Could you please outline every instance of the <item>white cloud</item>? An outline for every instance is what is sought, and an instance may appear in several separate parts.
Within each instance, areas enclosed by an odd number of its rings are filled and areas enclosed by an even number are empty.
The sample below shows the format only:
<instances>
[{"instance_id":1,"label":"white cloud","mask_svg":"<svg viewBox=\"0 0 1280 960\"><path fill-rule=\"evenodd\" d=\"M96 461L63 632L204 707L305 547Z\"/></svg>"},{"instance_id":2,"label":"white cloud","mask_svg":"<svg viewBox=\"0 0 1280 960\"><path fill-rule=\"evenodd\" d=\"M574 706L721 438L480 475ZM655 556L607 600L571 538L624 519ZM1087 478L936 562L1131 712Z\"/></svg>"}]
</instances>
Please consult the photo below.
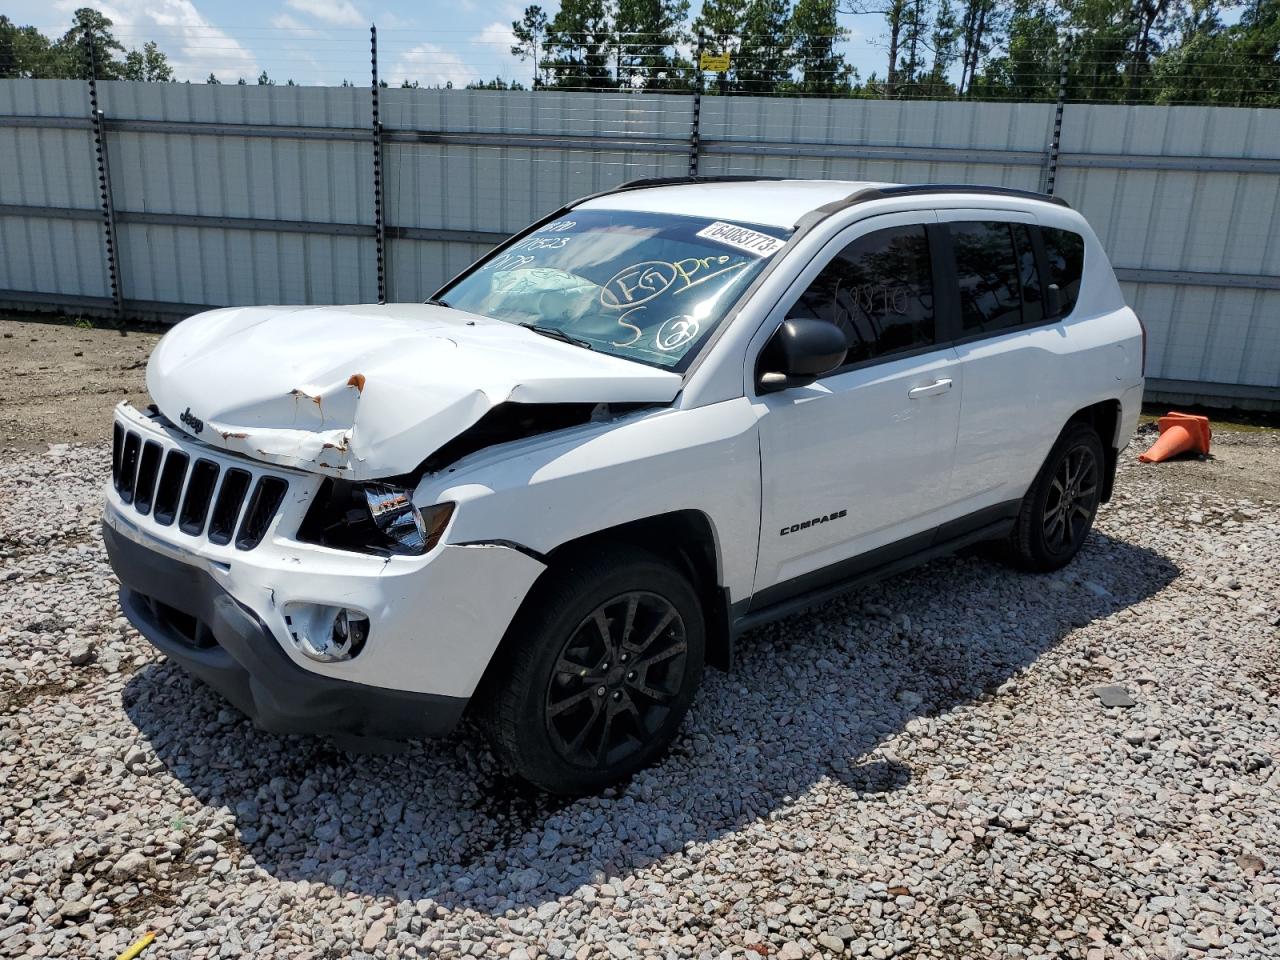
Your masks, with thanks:
<instances>
[{"instance_id":1,"label":"white cloud","mask_svg":"<svg viewBox=\"0 0 1280 960\"><path fill-rule=\"evenodd\" d=\"M457 54L449 52L434 43L425 43L414 46L400 55L387 77L390 86L399 86L403 80L416 81L423 87L442 87L450 83L456 88L464 87L469 83L480 78L480 74L473 68L468 66Z\"/></svg>"},{"instance_id":2,"label":"white cloud","mask_svg":"<svg viewBox=\"0 0 1280 960\"><path fill-rule=\"evenodd\" d=\"M190 0L116 0L100 6L101 12L113 22L112 32L127 49L141 48L146 41L153 40L167 56L178 80L203 81L211 72L224 82L234 82L239 76L251 80L261 71L256 56L237 40L210 22ZM68 22L74 10L83 5L83 0L57 0L54 7L65 14Z\"/></svg>"},{"instance_id":3,"label":"white cloud","mask_svg":"<svg viewBox=\"0 0 1280 960\"><path fill-rule=\"evenodd\" d=\"M286 30L295 33L306 33L311 32L312 28L310 28L296 18L288 14L281 14L274 16L270 21L272 26L278 29Z\"/></svg>"},{"instance_id":4,"label":"white cloud","mask_svg":"<svg viewBox=\"0 0 1280 960\"><path fill-rule=\"evenodd\" d=\"M517 80L527 87L532 81L532 63L521 61L510 53L515 40L510 23L493 21L468 40L467 48L471 55L468 60L488 79L499 76L509 80Z\"/></svg>"},{"instance_id":5,"label":"white cloud","mask_svg":"<svg viewBox=\"0 0 1280 960\"><path fill-rule=\"evenodd\" d=\"M486 53L506 53L515 40L510 24L506 24L499 22L493 22L488 25L475 36L472 42L480 44L485 48Z\"/></svg>"},{"instance_id":6,"label":"white cloud","mask_svg":"<svg viewBox=\"0 0 1280 960\"><path fill-rule=\"evenodd\" d=\"M286 4L295 10L313 17L325 23L337 26L355 26L368 25L369 20L348 0L287 0Z\"/></svg>"}]
</instances>

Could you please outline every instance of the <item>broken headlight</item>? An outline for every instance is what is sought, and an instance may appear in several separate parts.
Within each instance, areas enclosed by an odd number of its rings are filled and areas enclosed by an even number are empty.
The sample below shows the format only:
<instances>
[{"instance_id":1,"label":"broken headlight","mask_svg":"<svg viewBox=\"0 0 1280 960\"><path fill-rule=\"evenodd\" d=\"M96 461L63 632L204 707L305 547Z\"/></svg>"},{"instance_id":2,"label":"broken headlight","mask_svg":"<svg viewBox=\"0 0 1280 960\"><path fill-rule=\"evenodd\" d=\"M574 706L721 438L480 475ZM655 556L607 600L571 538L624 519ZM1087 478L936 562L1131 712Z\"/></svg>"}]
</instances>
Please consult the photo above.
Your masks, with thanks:
<instances>
[{"instance_id":1,"label":"broken headlight","mask_svg":"<svg viewBox=\"0 0 1280 960\"><path fill-rule=\"evenodd\" d=\"M447 502L420 508L412 502L412 492L409 488L385 483L358 483L326 478L298 532L299 540L335 548L379 555L420 555L429 551L439 542L452 515L455 503Z\"/></svg>"},{"instance_id":2,"label":"broken headlight","mask_svg":"<svg viewBox=\"0 0 1280 960\"><path fill-rule=\"evenodd\" d=\"M363 488L364 497L374 524L391 545L392 552L414 555L425 553L438 542L453 512L454 503L440 503L421 510L413 503L409 489L379 484L366 484Z\"/></svg>"}]
</instances>

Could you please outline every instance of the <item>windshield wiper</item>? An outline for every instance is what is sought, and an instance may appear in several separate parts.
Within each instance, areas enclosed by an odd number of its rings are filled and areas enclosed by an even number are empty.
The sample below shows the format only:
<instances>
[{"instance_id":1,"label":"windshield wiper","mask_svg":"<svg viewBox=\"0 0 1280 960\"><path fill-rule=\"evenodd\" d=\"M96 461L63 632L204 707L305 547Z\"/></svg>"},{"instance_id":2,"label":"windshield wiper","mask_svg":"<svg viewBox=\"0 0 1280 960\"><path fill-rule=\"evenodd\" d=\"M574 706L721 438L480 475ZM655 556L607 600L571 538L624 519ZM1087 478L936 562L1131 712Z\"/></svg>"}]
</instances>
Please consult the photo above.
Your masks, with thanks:
<instances>
[{"instance_id":1,"label":"windshield wiper","mask_svg":"<svg viewBox=\"0 0 1280 960\"><path fill-rule=\"evenodd\" d=\"M520 326L552 339L578 346L590 350L594 349L592 344L585 340L574 337L560 328L542 325L530 322L521 322Z\"/></svg>"},{"instance_id":2,"label":"windshield wiper","mask_svg":"<svg viewBox=\"0 0 1280 960\"><path fill-rule=\"evenodd\" d=\"M448 303L442 299L435 298L431 298L425 301L425 304L430 305L435 305L445 307L451 307Z\"/></svg>"}]
</instances>

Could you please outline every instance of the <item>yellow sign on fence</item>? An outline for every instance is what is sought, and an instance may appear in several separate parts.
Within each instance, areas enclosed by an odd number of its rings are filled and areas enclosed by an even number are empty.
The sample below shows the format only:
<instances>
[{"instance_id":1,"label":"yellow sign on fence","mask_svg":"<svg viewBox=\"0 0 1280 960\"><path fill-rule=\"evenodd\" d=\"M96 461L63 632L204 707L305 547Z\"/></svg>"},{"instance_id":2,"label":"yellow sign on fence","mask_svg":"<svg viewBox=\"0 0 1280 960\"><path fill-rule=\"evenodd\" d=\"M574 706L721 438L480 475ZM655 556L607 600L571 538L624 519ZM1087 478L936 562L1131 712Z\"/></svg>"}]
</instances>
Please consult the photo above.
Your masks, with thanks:
<instances>
[{"instance_id":1,"label":"yellow sign on fence","mask_svg":"<svg viewBox=\"0 0 1280 960\"><path fill-rule=\"evenodd\" d=\"M731 56L728 52L715 54L705 52L701 54L700 63L700 69L704 71L721 72L727 71L730 67Z\"/></svg>"}]
</instances>

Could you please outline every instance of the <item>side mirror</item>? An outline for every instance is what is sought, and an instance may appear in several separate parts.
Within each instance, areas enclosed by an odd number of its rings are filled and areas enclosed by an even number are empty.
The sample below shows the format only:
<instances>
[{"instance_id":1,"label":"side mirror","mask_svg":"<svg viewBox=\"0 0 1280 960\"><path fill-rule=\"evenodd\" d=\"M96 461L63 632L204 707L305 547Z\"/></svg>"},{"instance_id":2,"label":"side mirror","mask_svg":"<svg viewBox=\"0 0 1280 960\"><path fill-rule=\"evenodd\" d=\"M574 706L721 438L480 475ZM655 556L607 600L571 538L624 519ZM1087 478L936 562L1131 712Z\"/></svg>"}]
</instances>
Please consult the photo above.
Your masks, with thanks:
<instances>
[{"instance_id":1,"label":"side mirror","mask_svg":"<svg viewBox=\"0 0 1280 960\"><path fill-rule=\"evenodd\" d=\"M757 384L759 392L766 393L810 384L820 377L838 368L843 362L848 349L846 333L832 323L810 318L791 318L782 322L768 341L760 356L757 367Z\"/></svg>"},{"instance_id":2,"label":"side mirror","mask_svg":"<svg viewBox=\"0 0 1280 960\"><path fill-rule=\"evenodd\" d=\"M1045 294L1046 317L1057 317L1061 315L1062 311L1062 293L1059 285L1055 283L1051 283L1046 287Z\"/></svg>"}]
</instances>

